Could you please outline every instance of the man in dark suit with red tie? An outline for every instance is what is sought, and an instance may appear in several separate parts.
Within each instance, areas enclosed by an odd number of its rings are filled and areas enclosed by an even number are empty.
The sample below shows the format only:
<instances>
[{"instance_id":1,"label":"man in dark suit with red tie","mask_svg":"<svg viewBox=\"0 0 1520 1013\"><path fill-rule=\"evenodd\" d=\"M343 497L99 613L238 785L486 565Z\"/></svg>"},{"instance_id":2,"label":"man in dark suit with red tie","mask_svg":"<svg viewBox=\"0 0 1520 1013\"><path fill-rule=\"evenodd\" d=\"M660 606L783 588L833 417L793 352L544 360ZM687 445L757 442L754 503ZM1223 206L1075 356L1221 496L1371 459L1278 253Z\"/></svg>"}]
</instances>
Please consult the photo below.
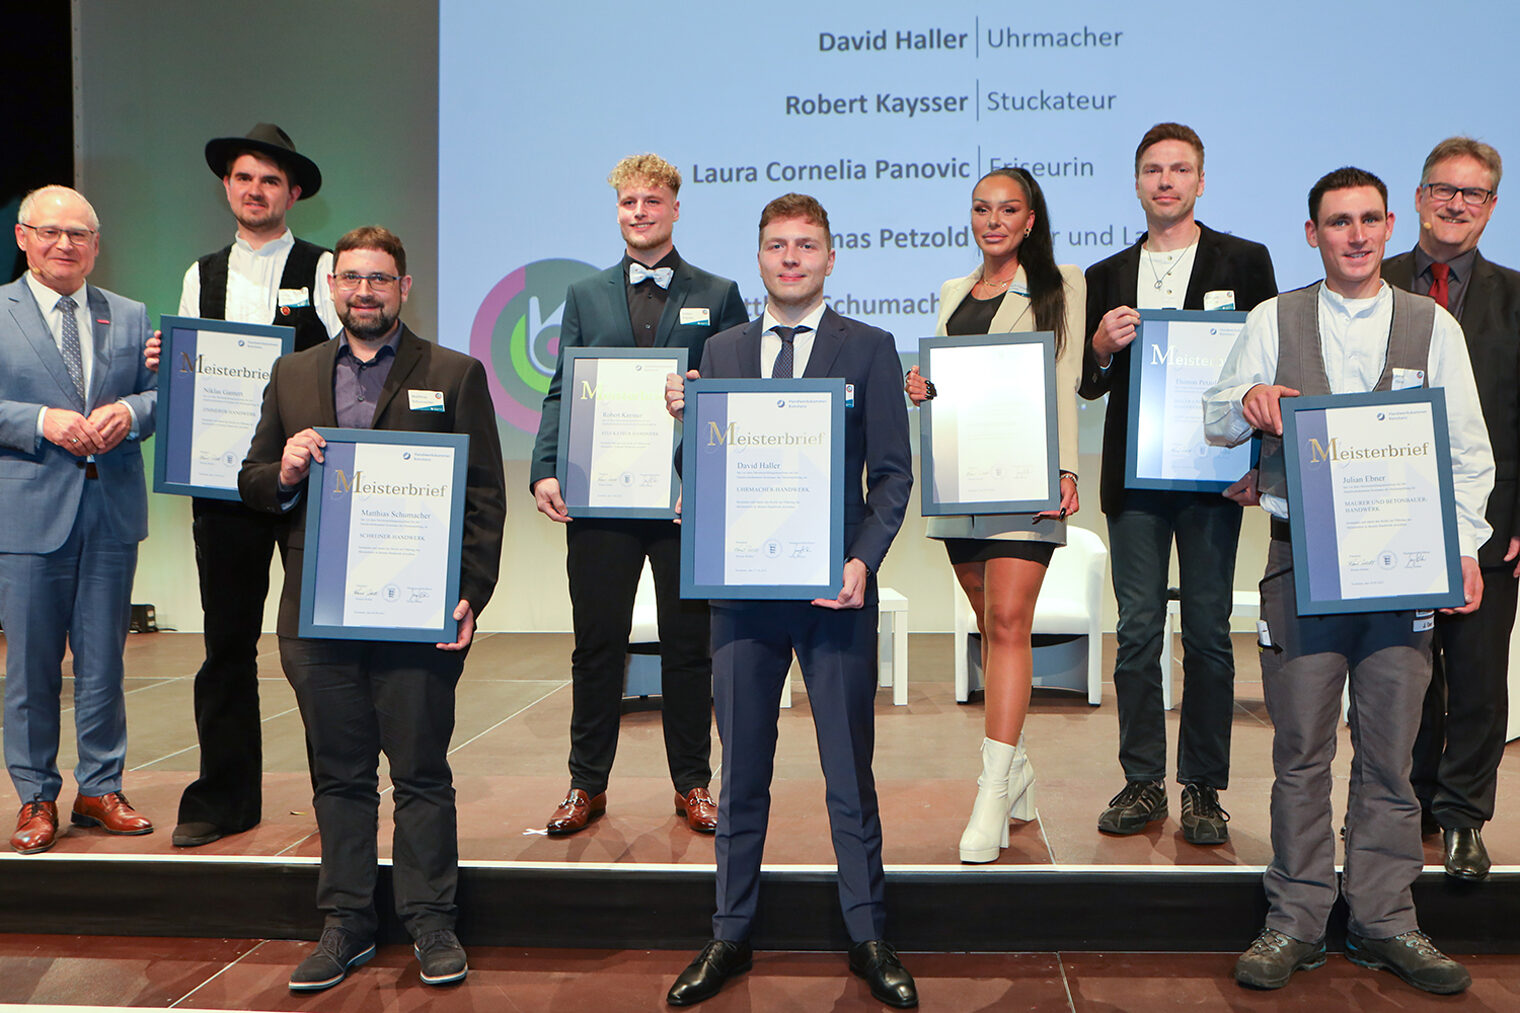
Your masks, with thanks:
<instances>
[{"instance_id":1,"label":"man in dark suit with red tie","mask_svg":"<svg viewBox=\"0 0 1520 1013\"><path fill-rule=\"evenodd\" d=\"M1433 658L1433 677L1414 750L1413 785L1421 803L1425 832L1443 831L1446 874L1460 879L1482 880L1491 868L1480 828L1494 816L1497 771L1505 749L1509 642L1515 616L1520 565L1520 481L1520 273L1487 261L1476 248L1496 204L1503 163L1494 147L1467 137L1451 137L1437 145L1426 158L1415 199L1421 226L1416 249L1385 261L1381 273L1390 284L1434 299L1453 314L1462 326L1495 459L1496 475L1485 515L1494 533L1478 552L1484 587L1482 606L1470 615L1437 614Z\"/></svg>"},{"instance_id":2,"label":"man in dark suit with red tie","mask_svg":"<svg viewBox=\"0 0 1520 1013\"><path fill-rule=\"evenodd\" d=\"M848 962L876 999L898 1008L917 1006L916 985L884 938L885 920L881 829L873 771L878 569L904 517L913 479L901 364L890 333L838 315L824 304L823 288L835 261L827 215L815 198L791 193L768 203L760 219L759 267L769 297L763 318L725 332L708 341L697 378L836 377L846 380L843 586L837 598L809 601L729 601L712 603L713 686L716 717L725 758L716 842L717 886L712 940L676 981L666 997L671 1006L693 1005L715 995L729 977L750 968L750 930L757 906L762 855L768 822L780 695L794 652L806 682L825 779L841 906L852 944ZM667 405L678 418L684 409L684 383L674 375L667 387Z\"/></svg>"},{"instance_id":3,"label":"man in dark suit with red tie","mask_svg":"<svg viewBox=\"0 0 1520 1013\"><path fill-rule=\"evenodd\" d=\"M354 967L374 957L378 918L374 901L377 868L378 760L384 751L394 792L393 884L397 911L413 939L424 984L443 985L464 979L467 957L455 934L458 857L456 802L447 753L454 726L455 690L477 623L497 581L505 511L504 477L496 416L480 361L417 337L398 317L411 287L402 242L383 227L362 227L339 238L330 283L343 330L336 339L278 359L266 388L261 416L239 476L239 492L247 506L291 518L283 559L285 576L277 625L281 663L298 701L312 758L314 805L323 851L316 900L325 917L321 940L288 981L294 991L316 991L336 985ZM383 641L303 638L299 636L308 476L312 460L322 461L323 441L314 426L468 434L469 438L455 641L435 644Z\"/></svg>"},{"instance_id":4,"label":"man in dark suit with red tie","mask_svg":"<svg viewBox=\"0 0 1520 1013\"><path fill-rule=\"evenodd\" d=\"M710 795L711 666L706 605L679 599L679 528L664 519L570 518L556 476L564 362L562 353L543 403L541 423L530 466L530 484L539 512L565 526L568 577L575 639L571 662L573 696L569 756L570 787L545 827L552 836L576 833L605 811L607 787L618 740L626 658L636 592L646 557L654 579L661 660L661 706L667 764L675 791L675 809L696 832L713 833L718 813ZM675 250L672 231L679 216L680 173L656 154L623 158L608 177L617 194L617 218L627 251L619 264L569 287L563 311L559 347L634 347L687 348L689 363L699 363L707 337L748 319L736 284L686 263Z\"/></svg>"}]
</instances>

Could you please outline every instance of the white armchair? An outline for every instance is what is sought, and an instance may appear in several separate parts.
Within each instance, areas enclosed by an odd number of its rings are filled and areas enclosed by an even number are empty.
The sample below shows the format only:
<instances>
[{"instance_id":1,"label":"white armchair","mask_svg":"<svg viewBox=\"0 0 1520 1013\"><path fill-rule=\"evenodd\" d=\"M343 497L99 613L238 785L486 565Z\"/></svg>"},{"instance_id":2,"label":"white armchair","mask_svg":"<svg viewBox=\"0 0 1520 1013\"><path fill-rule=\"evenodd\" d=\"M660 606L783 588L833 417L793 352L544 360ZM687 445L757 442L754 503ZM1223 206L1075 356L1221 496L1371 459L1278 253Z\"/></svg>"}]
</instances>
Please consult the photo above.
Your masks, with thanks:
<instances>
[{"instance_id":1,"label":"white armchair","mask_svg":"<svg viewBox=\"0 0 1520 1013\"><path fill-rule=\"evenodd\" d=\"M1101 703L1102 678L1101 599L1107 551L1099 535L1089 530L1069 525L1067 530L1068 544L1055 552L1038 596L1032 631L1036 635L1048 634L1085 636L1086 661L1085 671L1088 702L1095 706ZM964 596L957 587L958 606L955 613L955 661L956 699L961 702L968 700L972 688L969 656L977 631L974 613ZM1080 666L1075 679L1067 672L1041 676L1042 654L1056 649L1041 647L1035 650L1034 686L1082 691Z\"/></svg>"}]
</instances>

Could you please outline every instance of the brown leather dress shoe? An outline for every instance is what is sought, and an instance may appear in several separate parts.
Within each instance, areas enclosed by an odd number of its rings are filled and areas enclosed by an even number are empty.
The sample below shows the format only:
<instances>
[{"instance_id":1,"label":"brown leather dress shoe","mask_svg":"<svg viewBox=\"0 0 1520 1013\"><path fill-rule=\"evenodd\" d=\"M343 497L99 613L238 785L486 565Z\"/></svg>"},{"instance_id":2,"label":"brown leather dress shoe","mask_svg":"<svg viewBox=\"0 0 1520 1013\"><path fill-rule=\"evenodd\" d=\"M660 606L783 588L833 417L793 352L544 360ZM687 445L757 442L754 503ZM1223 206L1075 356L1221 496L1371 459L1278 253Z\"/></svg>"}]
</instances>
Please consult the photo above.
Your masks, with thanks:
<instances>
[{"instance_id":1,"label":"brown leather dress shoe","mask_svg":"<svg viewBox=\"0 0 1520 1013\"><path fill-rule=\"evenodd\" d=\"M696 832L710 834L716 831L718 824L718 809L706 787L698 787L692 789L684 795L677 793L675 797L675 813L684 816L689 827Z\"/></svg>"},{"instance_id":2,"label":"brown leather dress shoe","mask_svg":"<svg viewBox=\"0 0 1520 1013\"><path fill-rule=\"evenodd\" d=\"M564 835L574 833L584 829L591 820L603 814L606 809L606 792L601 793L594 797L589 797L584 790L572 788L551 817L546 826L547 832L551 835Z\"/></svg>"},{"instance_id":3,"label":"brown leather dress shoe","mask_svg":"<svg viewBox=\"0 0 1520 1013\"><path fill-rule=\"evenodd\" d=\"M20 807L15 830L9 841L13 850L22 854L33 854L49 850L56 842L58 822L56 802L34 798Z\"/></svg>"},{"instance_id":4,"label":"brown leather dress shoe","mask_svg":"<svg viewBox=\"0 0 1520 1013\"><path fill-rule=\"evenodd\" d=\"M151 833L154 828L150 820L136 812L119 790L96 797L76 795L71 815L71 822L82 827L100 826L109 833L121 835L139 835Z\"/></svg>"}]
</instances>

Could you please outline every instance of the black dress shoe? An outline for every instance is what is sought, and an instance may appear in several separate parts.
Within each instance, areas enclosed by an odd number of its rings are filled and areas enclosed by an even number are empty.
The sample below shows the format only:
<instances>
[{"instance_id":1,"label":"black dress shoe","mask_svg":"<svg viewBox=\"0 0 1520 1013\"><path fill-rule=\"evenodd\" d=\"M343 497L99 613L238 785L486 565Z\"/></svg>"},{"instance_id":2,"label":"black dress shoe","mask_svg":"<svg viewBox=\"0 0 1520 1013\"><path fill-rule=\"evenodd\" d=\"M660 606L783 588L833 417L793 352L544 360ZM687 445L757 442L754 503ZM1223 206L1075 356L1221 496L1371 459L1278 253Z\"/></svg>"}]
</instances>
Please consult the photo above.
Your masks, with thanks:
<instances>
[{"instance_id":1,"label":"black dress shoe","mask_svg":"<svg viewBox=\"0 0 1520 1013\"><path fill-rule=\"evenodd\" d=\"M213 822L192 822L178 823L172 834L171 842L174 847L185 848L202 846L219 840L223 835L221 829Z\"/></svg>"},{"instance_id":2,"label":"black dress shoe","mask_svg":"<svg viewBox=\"0 0 1520 1013\"><path fill-rule=\"evenodd\" d=\"M716 994L730 977L749 970L752 965L752 949L747 941L735 942L714 939L709 942L704 949L678 977L668 992L666 1000L670 1006L687 1006L702 1002Z\"/></svg>"},{"instance_id":3,"label":"black dress shoe","mask_svg":"<svg viewBox=\"0 0 1520 1013\"><path fill-rule=\"evenodd\" d=\"M872 940L855 944L849 952L849 965L852 972L866 981L874 998L894 1008L911 1008L919 1005L914 979L902 964L891 946L882 940Z\"/></svg>"},{"instance_id":4,"label":"black dress shoe","mask_svg":"<svg viewBox=\"0 0 1520 1013\"><path fill-rule=\"evenodd\" d=\"M1455 878L1474 881L1482 880L1488 875L1491 863L1478 828L1444 829L1444 868L1447 875Z\"/></svg>"}]
</instances>

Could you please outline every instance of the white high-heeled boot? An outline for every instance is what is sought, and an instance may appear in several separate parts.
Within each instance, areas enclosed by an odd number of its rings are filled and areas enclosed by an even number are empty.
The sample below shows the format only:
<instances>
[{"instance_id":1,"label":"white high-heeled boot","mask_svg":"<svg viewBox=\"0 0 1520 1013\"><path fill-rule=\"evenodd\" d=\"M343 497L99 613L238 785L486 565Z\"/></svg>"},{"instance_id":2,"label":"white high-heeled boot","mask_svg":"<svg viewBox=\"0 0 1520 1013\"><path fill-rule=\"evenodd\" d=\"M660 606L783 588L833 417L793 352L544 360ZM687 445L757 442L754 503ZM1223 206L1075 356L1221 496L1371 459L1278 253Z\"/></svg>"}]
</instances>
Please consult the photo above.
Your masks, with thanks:
<instances>
[{"instance_id":1,"label":"white high-heeled boot","mask_svg":"<svg viewBox=\"0 0 1520 1013\"><path fill-rule=\"evenodd\" d=\"M1009 818L1012 802L1010 795L1010 773L1017 759L1023 760L1023 748L983 737L982 745L983 771L978 780L978 790L972 813L959 844L961 862L983 863L997 860L1000 848L1009 846ZM1021 795L1028 795L1028 784L1021 785ZM1028 765L1026 760L1020 764L1021 776Z\"/></svg>"},{"instance_id":2,"label":"white high-heeled boot","mask_svg":"<svg viewBox=\"0 0 1520 1013\"><path fill-rule=\"evenodd\" d=\"M1032 763L1028 760L1024 745L1024 738L1021 734L1015 751L1009 774L1010 819L1016 819L1027 822L1034 819L1036 814L1033 787L1035 779Z\"/></svg>"}]
</instances>

